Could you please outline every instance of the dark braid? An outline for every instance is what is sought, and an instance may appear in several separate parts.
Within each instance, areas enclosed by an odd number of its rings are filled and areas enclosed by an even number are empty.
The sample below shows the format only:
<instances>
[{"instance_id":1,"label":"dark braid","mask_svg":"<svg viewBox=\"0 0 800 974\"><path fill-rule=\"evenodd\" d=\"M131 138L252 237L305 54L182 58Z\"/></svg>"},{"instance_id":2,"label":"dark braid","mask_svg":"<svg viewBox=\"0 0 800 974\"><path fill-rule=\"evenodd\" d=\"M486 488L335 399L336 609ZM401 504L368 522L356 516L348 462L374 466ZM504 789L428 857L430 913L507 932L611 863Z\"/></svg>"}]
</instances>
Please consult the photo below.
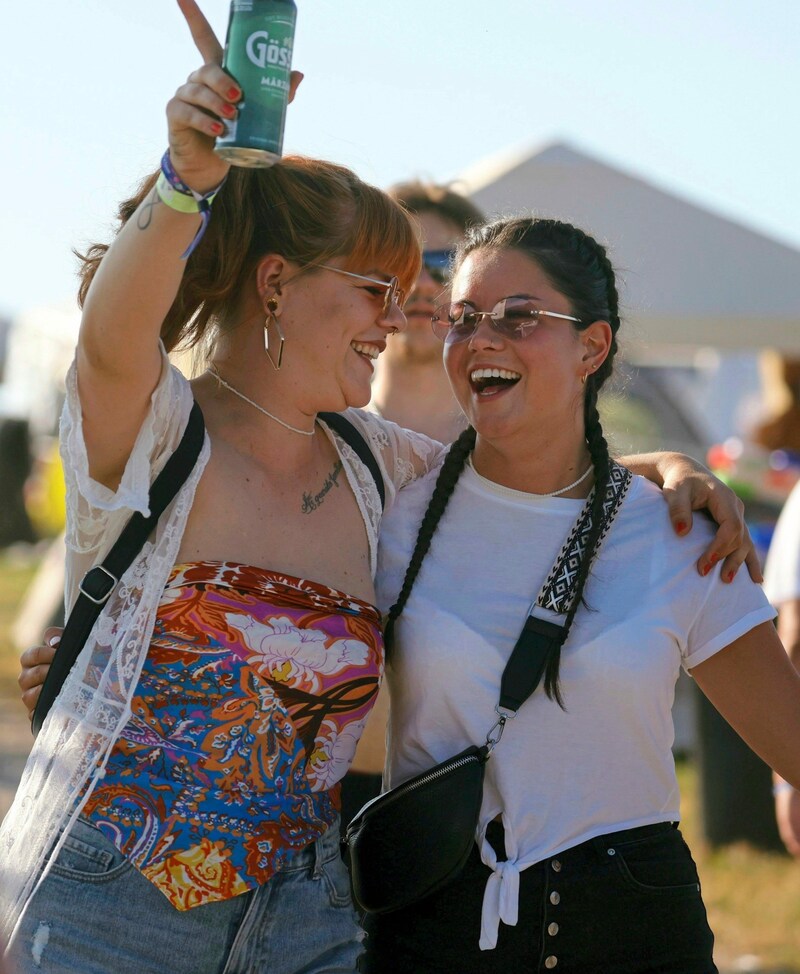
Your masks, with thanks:
<instances>
[{"instance_id":1,"label":"dark braid","mask_svg":"<svg viewBox=\"0 0 800 974\"><path fill-rule=\"evenodd\" d=\"M618 294L613 267L604 247L583 231L570 224L551 219L532 219L520 218L495 222L470 232L458 252L455 263L457 268L468 254L479 249L516 249L536 262L559 292L569 299L575 315L582 321L574 326L579 332L598 320L607 321L611 327L612 339L608 354L601 366L586 378L584 393L584 426L587 445L594 469L594 489L591 508L592 526L576 581L576 594L564 623L566 644L579 605L585 605L584 590L597 549L602 523L601 515L610 473L611 459L601 424L597 405L599 391L611 374L618 346L616 337L620 326ZM559 685L561 646L552 653L545 670L544 687L548 697L564 707Z\"/></svg>"},{"instance_id":2,"label":"dark braid","mask_svg":"<svg viewBox=\"0 0 800 974\"><path fill-rule=\"evenodd\" d=\"M611 374L617 347L616 337L620 324L618 294L613 267L604 248L582 231L567 224L560 224L556 232L569 234L571 243L586 268L601 275L605 287L606 313L601 317L609 322L612 330L612 341L608 356L597 370L587 376L584 397L584 426L587 444L594 469L594 486L591 509L592 526L586 545L587 556L582 559L576 581L576 593L564 623L565 634L562 646L566 641L579 606L584 603L584 590L597 549L602 523L603 505L610 475L611 459L607 442L604 435L597 406L599 390ZM544 686L548 697L557 701L563 708L563 700L560 692L559 677L561 646L551 656L546 666ZM584 327L598 318L597 309L584 320Z\"/></svg>"},{"instance_id":3,"label":"dark braid","mask_svg":"<svg viewBox=\"0 0 800 974\"><path fill-rule=\"evenodd\" d=\"M413 554L406 572L401 590L396 601L389 611L384 630L385 651L388 660L391 653L395 623L407 602L425 556L429 550L432 538L438 524L445 510L469 455L473 450L476 438L476 431L471 427L467 427L451 446L442 466L436 482L435 488L419 529Z\"/></svg>"},{"instance_id":4,"label":"dark braid","mask_svg":"<svg viewBox=\"0 0 800 974\"><path fill-rule=\"evenodd\" d=\"M591 531L586 543L587 556L581 559L577 577L575 595L564 623L565 636L562 643L549 657L545 671L544 685L548 698L556 700L563 709L563 700L560 692L559 675L561 649L566 641L579 606L584 603L583 594L596 551L602 525L603 504L609 479L611 460L606 440L603 433L597 408L597 387L590 376L587 380L584 407L586 438L593 465L595 484L592 495L591 514Z\"/></svg>"}]
</instances>

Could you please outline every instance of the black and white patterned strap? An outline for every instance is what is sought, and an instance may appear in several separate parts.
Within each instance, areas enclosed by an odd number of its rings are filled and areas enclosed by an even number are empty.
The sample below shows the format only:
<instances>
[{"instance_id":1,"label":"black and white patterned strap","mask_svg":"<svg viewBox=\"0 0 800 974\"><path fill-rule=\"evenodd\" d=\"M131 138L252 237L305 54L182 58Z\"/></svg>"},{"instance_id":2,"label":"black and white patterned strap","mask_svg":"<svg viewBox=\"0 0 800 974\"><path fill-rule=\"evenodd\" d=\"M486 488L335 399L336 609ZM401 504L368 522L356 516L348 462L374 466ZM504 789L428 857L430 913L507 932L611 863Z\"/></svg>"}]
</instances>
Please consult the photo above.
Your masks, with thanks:
<instances>
[{"instance_id":1,"label":"black and white patterned strap","mask_svg":"<svg viewBox=\"0 0 800 974\"><path fill-rule=\"evenodd\" d=\"M556 613L565 615L569 612L576 594L575 584L592 527L591 507L594 491L592 491L569 537L565 543L553 567L536 600L536 605ZM601 517L601 527L594 554L598 550L615 518L620 505L632 481L632 472L612 461Z\"/></svg>"},{"instance_id":2,"label":"black and white patterned strap","mask_svg":"<svg viewBox=\"0 0 800 974\"><path fill-rule=\"evenodd\" d=\"M592 492L560 553L529 614L502 675L498 714L500 718L486 739L490 749L496 744L506 719L517 711L540 684L550 657L563 643L567 631L560 621L569 611L577 594L576 583L582 558L596 554L612 523L632 480L632 473L616 463L612 463L604 500L600 531L594 552L587 552L586 549L592 526ZM533 614L537 606L547 611L547 618L541 618Z\"/></svg>"}]
</instances>

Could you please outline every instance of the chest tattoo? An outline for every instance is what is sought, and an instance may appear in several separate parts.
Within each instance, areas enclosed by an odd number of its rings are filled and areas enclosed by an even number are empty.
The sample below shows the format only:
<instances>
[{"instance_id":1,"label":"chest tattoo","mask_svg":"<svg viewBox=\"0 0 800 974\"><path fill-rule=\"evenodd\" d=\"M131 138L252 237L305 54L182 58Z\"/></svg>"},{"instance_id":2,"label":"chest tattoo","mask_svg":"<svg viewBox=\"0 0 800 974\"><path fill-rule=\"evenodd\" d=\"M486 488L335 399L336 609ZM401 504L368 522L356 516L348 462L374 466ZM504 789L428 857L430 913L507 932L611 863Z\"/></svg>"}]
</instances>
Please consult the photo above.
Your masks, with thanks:
<instances>
[{"instance_id":1,"label":"chest tattoo","mask_svg":"<svg viewBox=\"0 0 800 974\"><path fill-rule=\"evenodd\" d=\"M303 499L301 509L303 514L309 514L318 509L331 489L339 486L338 481L339 476L343 468L342 461L336 461L332 469L326 478L320 490L314 494L307 492L303 492Z\"/></svg>"}]
</instances>

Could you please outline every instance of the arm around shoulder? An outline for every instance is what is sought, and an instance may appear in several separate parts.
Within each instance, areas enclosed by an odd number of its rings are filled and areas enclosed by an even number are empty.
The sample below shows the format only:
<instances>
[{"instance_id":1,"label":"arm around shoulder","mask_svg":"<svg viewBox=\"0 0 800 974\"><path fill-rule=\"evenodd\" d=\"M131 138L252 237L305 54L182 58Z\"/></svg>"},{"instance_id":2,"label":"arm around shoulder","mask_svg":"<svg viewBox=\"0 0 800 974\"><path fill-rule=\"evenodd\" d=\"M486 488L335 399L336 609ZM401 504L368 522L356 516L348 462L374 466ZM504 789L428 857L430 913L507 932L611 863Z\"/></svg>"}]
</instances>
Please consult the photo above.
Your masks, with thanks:
<instances>
[{"instance_id":1,"label":"arm around shoulder","mask_svg":"<svg viewBox=\"0 0 800 974\"><path fill-rule=\"evenodd\" d=\"M741 565L745 564L753 581L759 583L763 580L759 560L744 519L744 505L734 492L717 478L703 465L689 456L671 451L620 457L620 463L661 487L674 531L679 535L686 535L692 527L692 511L705 509L718 526L715 537L697 561L697 570L702 575L707 575L713 566L722 561L722 577L725 582L731 583Z\"/></svg>"}]
</instances>

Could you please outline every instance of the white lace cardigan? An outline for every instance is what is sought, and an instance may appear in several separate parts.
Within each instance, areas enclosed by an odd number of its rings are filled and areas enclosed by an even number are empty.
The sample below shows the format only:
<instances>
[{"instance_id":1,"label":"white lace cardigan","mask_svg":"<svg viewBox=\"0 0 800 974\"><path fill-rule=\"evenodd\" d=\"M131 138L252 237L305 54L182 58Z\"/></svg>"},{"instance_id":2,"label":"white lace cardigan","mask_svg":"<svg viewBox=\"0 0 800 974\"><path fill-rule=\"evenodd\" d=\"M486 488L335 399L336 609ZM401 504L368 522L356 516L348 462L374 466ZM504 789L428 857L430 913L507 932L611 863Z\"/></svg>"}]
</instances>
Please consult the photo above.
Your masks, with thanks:
<instances>
[{"instance_id":1,"label":"white lace cardigan","mask_svg":"<svg viewBox=\"0 0 800 974\"><path fill-rule=\"evenodd\" d=\"M106 605L34 744L13 804L0 828L0 942L9 941L45 870L42 866L53 843L70 829L104 770L108 757L130 713L130 702L147 652L162 591L175 560L198 483L211 453L208 434L194 469ZM61 450L67 486L67 504L65 605L73 606L83 574L104 557L133 511L148 514L149 486L181 440L193 402L190 384L163 354L162 374L118 488L114 492L90 478L84 439L74 363L67 376L67 395L61 422ZM385 482L387 509L400 489L435 464L442 450L441 444L363 411L349 409L346 414L365 437L377 459ZM373 576L375 571L381 504L373 479L352 449L325 425L321 425L339 453L366 526Z\"/></svg>"}]
</instances>

